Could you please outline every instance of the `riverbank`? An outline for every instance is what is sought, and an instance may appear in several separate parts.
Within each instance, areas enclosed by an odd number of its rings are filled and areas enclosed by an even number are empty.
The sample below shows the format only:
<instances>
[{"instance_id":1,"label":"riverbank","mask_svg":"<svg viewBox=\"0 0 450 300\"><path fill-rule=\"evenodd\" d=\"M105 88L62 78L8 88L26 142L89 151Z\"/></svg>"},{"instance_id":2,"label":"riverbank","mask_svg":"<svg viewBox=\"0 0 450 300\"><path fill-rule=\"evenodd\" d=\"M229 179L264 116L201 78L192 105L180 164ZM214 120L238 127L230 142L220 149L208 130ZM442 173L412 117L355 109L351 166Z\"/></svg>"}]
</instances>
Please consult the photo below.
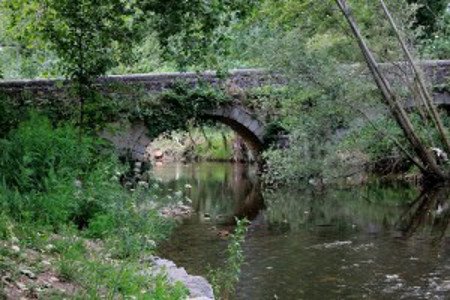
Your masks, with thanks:
<instances>
[{"instance_id":1,"label":"riverbank","mask_svg":"<svg viewBox=\"0 0 450 300\"><path fill-rule=\"evenodd\" d=\"M9 239L0 239L0 298L5 299L31 299L113 297L120 296L143 297L150 299L214 299L212 287L204 277L190 275L182 268L177 267L173 262L154 256L152 250L148 249L139 254L128 257L117 256L109 241L87 238L77 230L69 230L56 234L44 231L40 231L33 235L20 229L10 222L9 226L10 234ZM172 205L158 209L159 213L170 221L176 217L187 217L190 211L186 205ZM154 241L152 249L158 244Z\"/></svg>"}]
</instances>

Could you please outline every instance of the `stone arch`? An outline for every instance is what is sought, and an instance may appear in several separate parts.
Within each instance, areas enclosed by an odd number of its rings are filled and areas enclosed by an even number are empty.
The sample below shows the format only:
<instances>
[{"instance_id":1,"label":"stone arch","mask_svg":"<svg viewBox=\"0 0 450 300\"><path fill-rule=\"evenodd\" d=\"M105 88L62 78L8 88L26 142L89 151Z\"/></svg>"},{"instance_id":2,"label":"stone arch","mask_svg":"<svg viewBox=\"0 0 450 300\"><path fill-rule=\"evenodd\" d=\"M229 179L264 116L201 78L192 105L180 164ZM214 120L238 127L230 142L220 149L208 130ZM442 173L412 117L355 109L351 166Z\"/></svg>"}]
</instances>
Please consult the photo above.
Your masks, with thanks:
<instances>
[{"instance_id":1,"label":"stone arch","mask_svg":"<svg viewBox=\"0 0 450 300\"><path fill-rule=\"evenodd\" d=\"M234 106L228 105L206 112L203 116L204 118L214 120L227 125L242 137L251 150L258 154L264 149L264 135L265 131L264 124L256 118L243 107L241 106Z\"/></svg>"},{"instance_id":2,"label":"stone arch","mask_svg":"<svg viewBox=\"0 0 450 300\"><path fill-rule=\"evenodd\" d=\"M201 117L203 119L214 120L228 126L243 138L244 141L253 152L257 155L264 149L264 124L256 118L243 107L228 105L205 112ZM100 136L112 142L121 155L128 154L132 160L144 161L150 159L147 155L146 150L151 141L147 134L148 130L144 121L138 121L131 124L123 122L119 122L112 124L107 129L100 133Z\"/></svg>"}]
</instances>

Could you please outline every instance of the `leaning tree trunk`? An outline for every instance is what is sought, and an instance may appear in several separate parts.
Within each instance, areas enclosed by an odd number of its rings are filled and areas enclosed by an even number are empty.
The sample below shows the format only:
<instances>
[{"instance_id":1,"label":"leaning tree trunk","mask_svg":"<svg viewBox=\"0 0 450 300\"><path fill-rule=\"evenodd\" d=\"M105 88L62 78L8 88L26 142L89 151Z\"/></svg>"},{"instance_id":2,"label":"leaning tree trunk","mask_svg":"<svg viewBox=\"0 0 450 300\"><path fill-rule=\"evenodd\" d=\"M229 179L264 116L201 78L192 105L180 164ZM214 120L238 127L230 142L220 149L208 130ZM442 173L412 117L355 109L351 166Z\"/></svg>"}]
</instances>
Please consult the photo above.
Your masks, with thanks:
<instances>
[{"instance_id":1,"label":"leaning tree trunk","mask_svg":"<svg viewBox=\"0 0 450 300\"><path fill-rule=\"evenodd\" d=\"M398 97L391 87L388 81L382 72L371 51L368 47L360 31L358 26L351 13L350 8L345 0L335 0L347 21L362 53L365 61L378 87L394 118L412 147L414 151L419 158L421 163L420 168L426 177L432 178L436 180L441 180L447 177L442 170L441 170L432 154L417 134L403 106ZM417 160L412 162L417 164Z\"/></svg>"},{"instance_id":2,"label":"leaning tree trunk","mask_svg":"<svg viewBox=\"0 0 450 300\"><path fill-rule=\"evenodd\" d=\"M415 77L418 90L419 97L422 98L424 104L435 126L439 133L440 138L447 152L450 152L450 143L447 132L443 124L432 97L426 86L425 81L423 77L422 72L415 62L412 55L403 39L401 34L396 25L393 18L386 5L384 0L380 0L383 10L387 17L392 28L393 28L398 40L407 59L413 69Z\"/></svg>"}]
</instances>

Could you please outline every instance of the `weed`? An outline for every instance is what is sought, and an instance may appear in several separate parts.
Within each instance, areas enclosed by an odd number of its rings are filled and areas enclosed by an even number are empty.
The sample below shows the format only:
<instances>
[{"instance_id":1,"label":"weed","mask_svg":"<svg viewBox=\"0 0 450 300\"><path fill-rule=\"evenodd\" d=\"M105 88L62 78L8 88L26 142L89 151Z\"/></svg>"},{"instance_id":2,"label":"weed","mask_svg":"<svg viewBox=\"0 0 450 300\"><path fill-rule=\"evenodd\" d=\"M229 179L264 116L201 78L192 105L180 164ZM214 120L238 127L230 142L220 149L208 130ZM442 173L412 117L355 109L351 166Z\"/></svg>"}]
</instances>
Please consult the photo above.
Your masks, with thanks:
<instances>
[{"instance_id":1,"label":"weed","mask_svg":"<svg viewBox=\"0 0 450 300\"><path fill-rule=\"evenodd\" d=\"M215 297L218 299L229 299L235 291L235 287L239 279L242 264L244 260L242 245L244 243L247 230L247 226L250 222L246 219L236 219L236 227L235 232L231 235L227 250L227 260L224 267L212 270L210 270L208 276L213 287Z\"/></svg>"}]
</instances>

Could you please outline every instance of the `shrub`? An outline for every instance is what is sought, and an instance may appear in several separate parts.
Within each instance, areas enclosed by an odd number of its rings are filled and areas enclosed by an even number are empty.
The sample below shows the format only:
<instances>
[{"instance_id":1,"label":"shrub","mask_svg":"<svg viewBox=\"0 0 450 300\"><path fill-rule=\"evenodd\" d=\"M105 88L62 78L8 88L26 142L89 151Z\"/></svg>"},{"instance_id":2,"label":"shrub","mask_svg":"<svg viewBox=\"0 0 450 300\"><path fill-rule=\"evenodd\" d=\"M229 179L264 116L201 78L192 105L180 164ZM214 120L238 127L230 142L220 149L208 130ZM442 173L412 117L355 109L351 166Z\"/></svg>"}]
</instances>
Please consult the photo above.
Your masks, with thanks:
<instances>
[{"instance_id":1,"label":"shrub","mask_svg":"<svg viewBox=\"0 0 450 300\"><path fill-rule=\"evenodd\" d=\"M87 171L93 155L92 149L93 145L93 141L88 138L78 139L76 130L73 126L67 125L56 128L53 128L48 118L33 113L27 121L21 123L17 129L10 132L7 138L0 141L0 168L2 171L1 177L3 182L8 188L16 190L20 192L39 192L48 190L58 181L65 178L76 178L82 175L83 172Z\"/></svg>"},{"instance_id":2,"label":"shrub","mask_svg":"<svg viewBox=\"0 0 450 300\"><path fill-rule=\"evenodd\" d=\"M15 219L49 225L56 229L62 225L72 221L81 228L86 226L93 216L107 207L112 201L116 193L120 194L121 189L116 180L111 180L111 175L118 167L116 160L110 155L101 155L97 150L100 144L91 138L85 137L79 139L77 131L72 125L64 125L54 128L46 117L32 113L27 121L22 122L16 130L11 131L7 138L0 141L0 168L2 172L0 176L0 205L2 209Z\"/></svg>"}]
</instances>

